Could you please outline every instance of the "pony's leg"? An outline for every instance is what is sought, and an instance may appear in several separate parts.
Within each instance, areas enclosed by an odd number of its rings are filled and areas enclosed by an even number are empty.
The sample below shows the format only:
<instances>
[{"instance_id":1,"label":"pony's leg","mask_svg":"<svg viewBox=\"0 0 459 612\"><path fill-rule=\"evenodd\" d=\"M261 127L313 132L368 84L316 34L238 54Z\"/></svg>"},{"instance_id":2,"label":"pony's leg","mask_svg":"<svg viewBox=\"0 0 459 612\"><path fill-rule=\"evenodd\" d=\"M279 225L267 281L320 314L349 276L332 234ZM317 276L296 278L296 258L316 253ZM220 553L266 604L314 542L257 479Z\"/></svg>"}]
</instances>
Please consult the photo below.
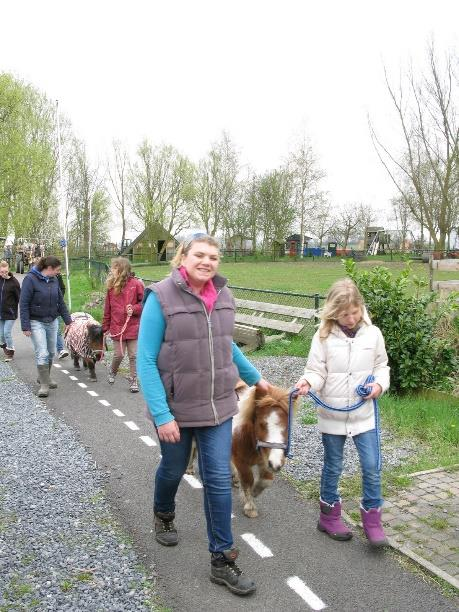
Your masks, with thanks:
<instances>
[{"instance_id":1,"label":"pony's leg","mask_svg":"<svg viewBox=\"0 0 459 612\"><path fill-rule=\"evenodd\" d=\"M76 354L72 352L73 361L74 367L75 370L79 371L81 370L79 360L79 356Z\"/></svg>"},{"instance_id":2,"label":"pony's leg","mask_svg":"<svg viewBox=\"0 0 459 612\"><path fill-rule=\"evenodd\" d=\"M238 471L234 463L232 461L231 463L232 483L232 487L239 488L240 486L240 481Z\"/></svg>"},{"instance_id":3,"label":"pony's leg","mask_svg":"<svg viewBox=\"0 0 459 612\"><path fill-rule=\"evenodd\" d=\"M89 379L92 381L97 381L97 377L95 371L95 364L93 359L88 359L83 361L86 363L88 368L89 368Z\"/></svg>"},{"instance_id":4,"label":"pony's leg","mask_svg":"<svg viewBox=\"0 0 459 612\"><path fill-rule=\"evenodd\" d=\"M240 487L240 495L244 513L248 518L254 518L258 516L258 512L254 501L252 492L254 481L253 473L251 467L245 464L236 463L236 467L239 475Z\"/></svg>"},{"instance_id":5,"label":"pony's leg","mask_svg":"<svg viewBox=\"0 0 459 612\"><path fill-rule=\"evenodd\" d=\"M273 481L274 476L273 473L268 470L263 466L259 466L259 476L254 485L253 490L253 496L256 497L261 494L263 490L271 486Z\"/></svg>"},{"instance_id":6,"label":"pony's leg","mask_svg":"<svg viewBox=\"0 0 459 612\"><path fill-rule=\"evenodd\" d=\"M197 456L197 448L195 439L193 436L191 450L189 460L186 471L186 474L193 475L195 474L194 463Z\"/></svg>"}]
</instances>

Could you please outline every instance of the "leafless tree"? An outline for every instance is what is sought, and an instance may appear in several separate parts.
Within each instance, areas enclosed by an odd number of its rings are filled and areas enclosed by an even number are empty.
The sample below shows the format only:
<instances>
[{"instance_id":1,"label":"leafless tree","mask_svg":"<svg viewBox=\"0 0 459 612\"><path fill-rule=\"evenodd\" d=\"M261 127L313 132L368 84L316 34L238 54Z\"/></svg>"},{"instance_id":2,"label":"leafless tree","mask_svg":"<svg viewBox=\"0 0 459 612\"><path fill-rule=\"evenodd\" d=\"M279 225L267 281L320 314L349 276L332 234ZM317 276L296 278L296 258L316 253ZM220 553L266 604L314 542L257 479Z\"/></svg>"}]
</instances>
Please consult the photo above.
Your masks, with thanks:
<instances>
[{"instance_id":1,"label":"leafless tree","mask_svg":"<svg viewBox=\"0 0 459 612\"><path fill-rule=\"evenodd\" d=\"M69 221L69 238L77 250L87 251L91 235L91 248L93 248L108 238L109 209L108 197L103 186L103 178L100 174L99 169L91 167L87 157L84 145L76 139L73 142L73 149L66 168L67 178L67 201Z\"/></svg>"},{"instance_id":2,"label":"leafless tree","mask_svg":"<svg viewBox=\"0 0 459 612\"><path fill-rule=\"evenodd\" d=\"M129 173L130 167L128 154L126 150L119 141L114 141L112 145L112 158L107 162L107 167L110 189L111 198L115 208L119 214L121 222L121 248L123 247L128 226L129 198L130 194L129 185Z\"/></svg>"},{"instance_id":3,"label":"leafless tree","mask_svg":"<svg viewBox=\"0 0 459 612\"><path fill-rule=\"evenodd\" d=\"M239 189L238 181L239 167L238 153L228 134L224 132L220 141L213 144L207 156L199 162L195 183L194 217L197 224L203 225L207 233L214 235L221 230L226 236L231 230L229 223L231 216L231 211L237 200Z\"/></svg>"},{"instance_id":4,"label":"leafless tree","mask_svg":"<svg viewBox=\"0 0 459 612\"><path fill-rule=\"evenodd\" d=\"M357 233L362 224L361 217L361 204L348 204L339 208L335 211L331 233L335 240L341 245L343 249L346 249L349 242Z\"/></svg>"},{"instance_id":5,"label":"leafless tree","mask_svg":"<svg viewBox=\"0 0 459 612\"><path fill-rule=\"evenodd\" d=\"M193 166L189 160L169 144L154 148L145 140L139 147L137 152L138 158L132 169L131 176L131 183L133 191L132 208L134 213L142 222L145 228L152 229L156 222L170 234L175 237L191 225L191 203L194 197L193 186ZM167 248L165 241L163 249Z\"/></svg>"},{"instance_id":6,"label":"leafless tree","mask_svg":"<svg viewBox=\"0 0 459 612\"><path fill-rule=\"evenodd\" d=\"M316 198L315 205L308 223L308 226L311 231L317 238L319 242L319 246L321 247L326 236L328 236L333 228L334 222L331 203L327 198L325 194L322 193Z\"/></svg>"},{"instance_id":7,"label":"leafless tree","mask_svg":"<svg viewBox=\"0 0 459 612\"><path fill-rule=\"evenodd\" d=\"M304 236L307 222L314 215L314 209L319 193L319 187L320 181L324 178L325 173L318 165L317 158L313 151L311 143L305 138L304 138L290 154L287 163L289 172L292 178L292 184L293 198L299 222L301 246L304 244ZM300 249L301 257L303 256L303 249Z\"/></svg>"},{"instance_id":8,"label":"leafless tree","mask_svg":"<svg viewBox=\"0 0 459 612\"><path fill-rule=\"evenodd\" d=\"M419 224L427 228L433 240L435 249L445 250L448 235L458 222L459 216L458 186L459 182L459 130L457 122L457 111L454 102L457 98L458 82L454 69L455 58L450 55L446 57L443 65L439 62L432 42L428 48L428 65L426 73L418 78L411 69L396 89L390 82L386 71L387 89L399 122L405 151L402 157L390 151L378 136L370 123L370 128L376 151L400 195Z\"/></svg>"}]
</instances>

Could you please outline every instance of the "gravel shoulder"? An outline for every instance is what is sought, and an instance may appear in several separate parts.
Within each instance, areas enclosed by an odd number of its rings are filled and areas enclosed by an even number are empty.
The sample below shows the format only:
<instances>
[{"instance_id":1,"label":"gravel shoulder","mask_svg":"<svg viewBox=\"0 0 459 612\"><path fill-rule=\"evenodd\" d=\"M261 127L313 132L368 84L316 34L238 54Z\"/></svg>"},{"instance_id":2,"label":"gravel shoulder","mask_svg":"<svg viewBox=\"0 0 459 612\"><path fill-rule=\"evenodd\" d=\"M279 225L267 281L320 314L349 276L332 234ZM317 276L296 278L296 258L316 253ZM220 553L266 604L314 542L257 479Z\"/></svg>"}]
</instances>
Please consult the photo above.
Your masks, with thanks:
<instances>
[{"instance_id":1,"label":"gravel shoulder","mask_svg":"<svg viewBox=\"0 0 459 612\"><path fill-rule=\"evenodd\" d=\"M141 568L140 561L131 544L113 517L104 496L104 475L78 440L74 431L49 413L45 406L5 363L0 365L0 610L79 610L138 611L155 609L153 588Z\"/></svg>"}]
</instances>

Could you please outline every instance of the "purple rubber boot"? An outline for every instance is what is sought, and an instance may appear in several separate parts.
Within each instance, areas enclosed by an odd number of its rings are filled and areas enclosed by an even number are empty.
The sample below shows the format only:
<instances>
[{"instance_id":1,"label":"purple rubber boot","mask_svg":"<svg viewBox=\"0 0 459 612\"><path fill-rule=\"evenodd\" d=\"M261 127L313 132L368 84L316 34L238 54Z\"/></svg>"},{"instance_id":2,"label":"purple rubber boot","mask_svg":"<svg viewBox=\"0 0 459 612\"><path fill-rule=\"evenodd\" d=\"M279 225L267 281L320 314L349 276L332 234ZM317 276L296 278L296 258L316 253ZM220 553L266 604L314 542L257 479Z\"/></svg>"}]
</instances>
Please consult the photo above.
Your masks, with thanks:
<instances>
[{"instance_id":1,"label":"purple rubber boot","mask_svg":"<svg viewBox=\"0 0 459 612\"><path fill-rule=\"evenodd\" d=\"M320 516L317 528L321 531L326 533L335 540L344 541L348 540L352 538L352 533L343 522L341 518L341 502L335 502L332 506L320 500Z\"/></svg>"},{"instance_id":2,"label":"purple rubber boot","mask_svg":"<svg viewBox=\"0 0 459 612\"><path fill-rule=\"evenodd\" d=\"M388 542L385 536L381 520L382 511L381 508L374 508L367 511L361 506L360 510L364 532L371 545L375 547L380 547L387 546Z\"/></svg>"}]
</instances>

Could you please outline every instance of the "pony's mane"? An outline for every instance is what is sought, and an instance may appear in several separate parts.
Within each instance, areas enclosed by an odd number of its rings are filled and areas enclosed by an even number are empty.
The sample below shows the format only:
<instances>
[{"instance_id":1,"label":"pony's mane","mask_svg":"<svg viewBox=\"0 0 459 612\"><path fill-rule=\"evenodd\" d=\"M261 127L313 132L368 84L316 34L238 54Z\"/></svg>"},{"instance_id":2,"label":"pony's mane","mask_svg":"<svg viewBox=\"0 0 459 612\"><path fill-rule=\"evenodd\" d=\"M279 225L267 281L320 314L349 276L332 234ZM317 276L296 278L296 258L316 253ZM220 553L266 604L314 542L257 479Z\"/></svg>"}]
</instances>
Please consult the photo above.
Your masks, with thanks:
<instances>
[{"instance_id":1,"label":"pony's mane","mask_svg":"<svg viewBox=\"0 0 459 612\"><path fill-rule=\"evenodd\" d=\"M239 414L239 418L240 422L249 422L254 420L255 414L257 407L263 408L274 403L278 404L286 414L288 411L288 392L284 389L271 385L269 393L260 398L256 399L256 387L251 388L243 399Z\"/></svg>"}]
</instances>

